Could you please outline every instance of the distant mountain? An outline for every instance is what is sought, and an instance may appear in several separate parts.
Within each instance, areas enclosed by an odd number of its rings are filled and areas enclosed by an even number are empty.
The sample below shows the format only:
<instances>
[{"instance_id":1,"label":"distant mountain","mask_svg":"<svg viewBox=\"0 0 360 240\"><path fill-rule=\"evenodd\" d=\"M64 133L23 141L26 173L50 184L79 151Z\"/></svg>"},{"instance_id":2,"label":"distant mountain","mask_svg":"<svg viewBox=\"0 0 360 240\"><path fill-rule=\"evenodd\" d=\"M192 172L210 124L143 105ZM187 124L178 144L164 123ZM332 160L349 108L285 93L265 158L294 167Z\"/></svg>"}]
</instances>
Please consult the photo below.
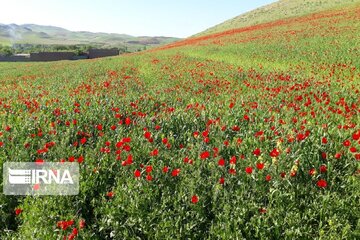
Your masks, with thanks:
<instances>
[{"instance_id":1,"label":"distant mountain","mask_svg":"<svg viewBox=\"0 0 360 240\"><path fill-rule=\"evenodd\" d=\"M286 18L293 17L302 16L308 14L326 10L344 6L346 5L359 3L360 0L279 0L271 4L264 6L243 14L219 24L193 36L202 36L215 33L238 28L245 27Z\"/></svg>"},{"instance_id":2,"label":"distant mountain","mask_svg":"<svg viewBox=\"0 0 360 240\"><path fill-rule=\"evenodd\" d=\"M9 45L16 43L21 44L33 44L56 45L60 44L63 45L89 44L104 47L126 47L133 50L146 47L153 47L173 42L179 40L178 38L158 36L152 37L146 36L136 37L124 34L106 33L96 33L84 31L71 31L63 28L52 26L45 26L33 24L25 24L21 25L13 24L0 24L0 44Z\"/></svg>"}]
</instances>

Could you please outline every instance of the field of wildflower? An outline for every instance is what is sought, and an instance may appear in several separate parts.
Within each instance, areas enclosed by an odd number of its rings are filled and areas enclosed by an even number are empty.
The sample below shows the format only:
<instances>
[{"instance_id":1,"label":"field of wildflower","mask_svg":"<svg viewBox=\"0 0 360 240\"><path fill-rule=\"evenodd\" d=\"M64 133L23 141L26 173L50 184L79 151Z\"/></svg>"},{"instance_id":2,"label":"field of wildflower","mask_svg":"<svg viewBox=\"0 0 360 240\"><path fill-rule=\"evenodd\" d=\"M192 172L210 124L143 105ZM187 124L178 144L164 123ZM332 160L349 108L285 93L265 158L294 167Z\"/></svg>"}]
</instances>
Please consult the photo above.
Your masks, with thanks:
<instances>
[{"instance_id":1,"label":"field of wildflower","mask_svg":"<svg viewBox=\"0 0 360 240\"><path fill-rule=\"evenodd\" d=\"M72 62L67 61L52 63L0 63L0 171L5 161L54 162L79 162L81 174L79 196L0 196L0 239L360 239L360 5L347 8L267 23L189 39L145 52L104 59Z\"/></svg>"}]
</instances>

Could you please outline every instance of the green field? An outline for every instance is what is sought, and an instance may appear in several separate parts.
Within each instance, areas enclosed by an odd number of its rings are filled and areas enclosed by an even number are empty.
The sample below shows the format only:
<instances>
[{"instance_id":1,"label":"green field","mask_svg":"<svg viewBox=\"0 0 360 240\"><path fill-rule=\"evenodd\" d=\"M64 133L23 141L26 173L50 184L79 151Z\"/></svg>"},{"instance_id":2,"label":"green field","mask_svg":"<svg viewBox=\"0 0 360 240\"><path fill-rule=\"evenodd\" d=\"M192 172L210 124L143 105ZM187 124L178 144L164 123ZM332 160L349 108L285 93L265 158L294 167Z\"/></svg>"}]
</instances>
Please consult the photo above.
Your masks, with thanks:
<instances>
[{"instance_id":1,"label":"green field","mask_svg":"<svg viewBox=\"0 0 360 240\"><path fill-rule=\"evenodd\" d=\"M28 197L13 197L0 195L0 239L136 239L360 239L360 61L359 55L360 5L345 4L326 11L184 40L144 52L102 59L48 63L0 63L0 162L15 161L79 162L81 174L79 195L67 197L52 196Z\"/></svg>"}]
</instances>

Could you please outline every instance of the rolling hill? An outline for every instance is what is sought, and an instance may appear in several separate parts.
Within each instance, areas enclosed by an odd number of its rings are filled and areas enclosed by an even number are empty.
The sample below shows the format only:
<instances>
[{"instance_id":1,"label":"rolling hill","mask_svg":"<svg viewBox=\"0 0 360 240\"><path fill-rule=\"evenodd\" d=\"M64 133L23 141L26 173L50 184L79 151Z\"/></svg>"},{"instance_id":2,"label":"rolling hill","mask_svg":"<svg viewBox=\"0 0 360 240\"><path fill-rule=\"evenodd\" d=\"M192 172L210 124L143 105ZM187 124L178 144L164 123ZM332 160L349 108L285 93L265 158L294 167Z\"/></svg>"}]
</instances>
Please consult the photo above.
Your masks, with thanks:
<instances>
[{"instance_id":1,"label":"rolling hill","mask_svg":"<svg viewBox=\"0 0 360 240\"><path fill-rule=\"evenodd\" d=\"M0 44L9 45L16 43L21 44L33 44L56 45L58 44L67 45L86 44L104 47L122 47L126 46L130 49L136 49L146 47L148 48L162 45L179 40L178 38L166 37L158 36L160 37L152 37L144 36L136 37L124 34L106 33L96 33L84 31L70 31L63 28L51 26L46 26L31 24L18 25L14 24L4 25L6 24L0 24Z\"/></svg>"},{"instance_id":2,"label":"rolling hill","mask_svg":"<svg viewBox=\"0 0 360 240\"><path fill-rule=\"evenodd\" d=\"M193 36L202 36L232 29L240 28L272 21L294 17L300 16L330 9L339 8L343 7L347 5L355 4L360 2L360 0L292 0L279 0L271 4L261 7L249 12L240 15L217 25L195 35Z\"/></svg>"}]
</instances>

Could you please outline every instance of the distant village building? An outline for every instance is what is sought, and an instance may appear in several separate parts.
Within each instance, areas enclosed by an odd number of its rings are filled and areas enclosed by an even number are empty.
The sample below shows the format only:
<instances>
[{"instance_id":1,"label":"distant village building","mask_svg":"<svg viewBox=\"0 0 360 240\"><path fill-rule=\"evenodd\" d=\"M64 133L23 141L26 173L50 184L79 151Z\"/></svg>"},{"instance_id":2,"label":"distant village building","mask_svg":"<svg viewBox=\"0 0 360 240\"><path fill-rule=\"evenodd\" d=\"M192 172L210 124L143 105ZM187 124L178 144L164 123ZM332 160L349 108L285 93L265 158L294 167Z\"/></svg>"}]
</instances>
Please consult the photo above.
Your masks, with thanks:
<instances>
[{"instance_id":1,"label":"distant village building","mask_svg":"<svg viewBox=\"0 0 360 240\"><path fill-rule=\"evenodd\" d=\"M113 56L119 56L119 50L115 48L111 49L90 49L89 52L78 56L73 52L41 52L26 54L17 54L10 56L0 56L0 62L19 62L36 61L40 62L44 61L48 61L71 60L90 59L99 58Z\"/></svg>"},{"instance_id":2,"label":"distant village building","mask_svg":"<svg viewBox=\"0 0 360 240\"><path fill-rule=\"evenodd\" d=\"M25 62L30 61L30 54L14 54L16 55L8 56L0 56L0 62Z\"/></svg>"},{"instance_id":3,"label":"distant village building","mask_svg":"<svg viewBox=\"0 0 360 240\"><path fill-rule=\"evenodd\" d=\"M75 53L73 52L41 52L37 53L31 53L30 56L31 61L52 61L67 60L71 60L75 57Z\"/></svg>"},{"instance_id":4,"label":"distant village building","mask_svg":"<svg viewBox=\"0 0 360 240\"><path fill-rule=\"evenodd\" d=\"M28 53L22 53L18 54L14 54L13 56L17 57L21 57L30 58L30 54Z\"/></svg>"},{"instance_id":5,"label":"distant village building","mask_svg":"<svg viewBox=\"0 0 360 240\"><path fill-rule=\"evenodd\" d=\"M90 49L89 52L89 57L90 59L103 57L114 56L118 56L119 54L119 50L115 48L111 49Z\"/></svg>"}]
</instances>

